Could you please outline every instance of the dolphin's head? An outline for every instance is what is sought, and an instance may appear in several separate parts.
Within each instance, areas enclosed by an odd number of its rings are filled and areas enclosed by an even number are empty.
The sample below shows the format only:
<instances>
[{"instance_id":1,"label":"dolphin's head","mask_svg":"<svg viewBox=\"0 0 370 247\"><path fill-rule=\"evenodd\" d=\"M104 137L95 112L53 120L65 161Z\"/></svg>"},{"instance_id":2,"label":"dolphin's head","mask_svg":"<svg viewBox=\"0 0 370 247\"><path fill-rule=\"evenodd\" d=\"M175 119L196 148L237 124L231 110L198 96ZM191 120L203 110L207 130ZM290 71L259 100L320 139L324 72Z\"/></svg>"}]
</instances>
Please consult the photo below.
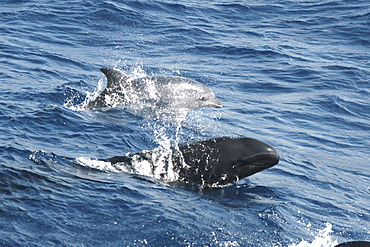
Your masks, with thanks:
<instances>
[{"instance_id":1,"label":"dolphin's head","mask_svg":"<svg viewBox=\"0 0 370 247\"><path fill-rule=\"evenodd\" d=\"M186 145L180 147L184 160L187 166L179 172L182 180L189 184L197 185L201 184L205 187L217 187L229 184L273 166L279 162L279 156L276 150L266 143L250 138L217 138L209 140Z\"/></svg>"},{"instance_id":2,"label":"dolphin's head","mask_svg":"<svg viewBox=\"0 0 370 247\"><path fill-rule=\"evenodd\" d=\"M215 93L208 87L195 81L190 80L182 77L182 84L177 84L176 89L177 99L181 99L177 102L183 102L184 106L191 110L201 108L207 108L209 107L214 108L218 108L223 107L221 103L216 97Z\"/></svg>"},{"instance_id":3,"label":"dolphin's head","mask_svg":"<svg viewBox=\"0 0 370 247\"><path fill-rule=\"evenodd\" d=\"M195 100L191 103L193 103L193 109L200 108L205 108L209 107L214 108L218 108L222 107L222 105L220 101L216 99L216 96L214 92L209 88L201 84L200 83L198 90L195 94Z\"/></svg>"},{"instance_id":4,"label":"dolphin's head","mask_svg":"<svg viewBox=\"0 0 370 247\"><path fill-rule=\"evenodd\" d=\"M197 107L195 108L203 108L207 107L216 108L220 108L222 107L222 103L218 100L216 98L215 94L211 91L212 92L207 92L198 96L195 102Z\"/></svg>"}]
</instances>

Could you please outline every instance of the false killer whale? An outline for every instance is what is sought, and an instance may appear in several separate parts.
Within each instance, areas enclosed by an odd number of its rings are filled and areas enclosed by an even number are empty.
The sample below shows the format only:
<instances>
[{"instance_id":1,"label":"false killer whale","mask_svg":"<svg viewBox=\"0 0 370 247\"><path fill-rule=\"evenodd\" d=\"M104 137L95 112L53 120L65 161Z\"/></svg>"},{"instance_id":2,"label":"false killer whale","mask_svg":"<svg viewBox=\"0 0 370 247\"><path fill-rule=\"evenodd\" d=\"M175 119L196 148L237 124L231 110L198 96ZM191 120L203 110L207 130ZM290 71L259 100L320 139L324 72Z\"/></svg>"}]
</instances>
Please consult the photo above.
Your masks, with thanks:
<instances>
[{"instance_id":1,"label":"false killer whale","mask_svg":"<svg viewBox=\"0 0 370 247\"><path fill-rule=\"evenodd\" d=\"M340 244L335 246L336 247L370 247L370 242L366 241L352 241L343 243Z\"/></svg>"},{"instance_id":2,"label":"false killer whale","mask_svg":"<svg viewBox=\"0 0 370 247\"><path fill-rule=\"evenodd\" d=\"M107 84L104 90L94 99L86 104L85 108L88 109L122 107L131 113L149 118L161 120L171 119L184 119L187 113L194 109L206 107L222 107L222 104L217 100L213 91L206 86L198 82L182 77L177 76L173 77L152 77L132 78L116 68L105 67L100 69L105 75L107 79Z\"/></svg>"},{"instance_id":3,"label":"false killer whale","mask_svg":"<svg viewBox=\"0 0 370 247\"><path fill-rule=\"evenodd\" d=\"M164 167L158 168L159 161L164 159L162 154L166 151L162 148L157 148L137 153L130 153L124 156L117 156L103 160L109 162L118 169L127 171L139 175L144 163L149 165L150 172L145 174L159 174L155 169L160 169L161 177L165 177L168 172L174 173L177 181L188 185L205 187L221 187L229 184L273 166L279 162L279 156L276 150L271 146L261 141L250 138L237 138L223 137L187 144L181 144L177 146L172 146L166 156L167 162Z\"/></svg>"}]
</instances>

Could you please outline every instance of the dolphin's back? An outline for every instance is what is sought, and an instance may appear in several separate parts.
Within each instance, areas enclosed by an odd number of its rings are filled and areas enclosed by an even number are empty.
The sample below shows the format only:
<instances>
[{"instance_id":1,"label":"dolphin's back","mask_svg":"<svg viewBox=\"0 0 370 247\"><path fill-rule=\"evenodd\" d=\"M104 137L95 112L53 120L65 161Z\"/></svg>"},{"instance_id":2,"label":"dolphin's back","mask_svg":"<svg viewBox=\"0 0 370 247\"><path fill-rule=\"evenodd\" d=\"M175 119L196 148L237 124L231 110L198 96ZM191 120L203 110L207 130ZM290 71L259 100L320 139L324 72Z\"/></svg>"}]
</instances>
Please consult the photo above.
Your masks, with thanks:
<instances>
[{"instance_id":1,"label":"dolphin's back","mask_svg":"<svg viewBox=\"0 0 370 247\"><path fill-rule=\"evenodd\" d=\"M123 83L129 79L131 78L120 70L109 67L105 67L100 69L105 75L107 79L107 84L106 88L110 89L118 87Z\"/></svg>"}]
</instances>

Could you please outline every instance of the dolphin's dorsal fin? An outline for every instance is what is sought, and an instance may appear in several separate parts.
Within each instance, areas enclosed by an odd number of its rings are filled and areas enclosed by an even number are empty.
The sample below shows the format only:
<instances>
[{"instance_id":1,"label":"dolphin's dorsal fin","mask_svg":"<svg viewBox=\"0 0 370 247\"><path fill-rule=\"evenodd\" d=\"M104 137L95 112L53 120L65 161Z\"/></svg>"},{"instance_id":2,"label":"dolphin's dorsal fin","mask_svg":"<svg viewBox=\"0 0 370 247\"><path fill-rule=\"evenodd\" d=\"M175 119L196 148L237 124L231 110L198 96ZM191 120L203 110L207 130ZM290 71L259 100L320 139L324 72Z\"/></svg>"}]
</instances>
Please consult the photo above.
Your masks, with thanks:
<instances>
[{"instance_id":1,"label":"dolphin's dorsal fin","mask_svg":"<svg viewBox=\"0 0 370 247\"><path fill-rule=\"evenodd\" d=\"M100 69L105 75L107 78L107 84L106 88L114 88L118 86L123 82L128 80L130 77L121 71L117 69L109 67L105 67Z\"/></svg>"}]
</instances>

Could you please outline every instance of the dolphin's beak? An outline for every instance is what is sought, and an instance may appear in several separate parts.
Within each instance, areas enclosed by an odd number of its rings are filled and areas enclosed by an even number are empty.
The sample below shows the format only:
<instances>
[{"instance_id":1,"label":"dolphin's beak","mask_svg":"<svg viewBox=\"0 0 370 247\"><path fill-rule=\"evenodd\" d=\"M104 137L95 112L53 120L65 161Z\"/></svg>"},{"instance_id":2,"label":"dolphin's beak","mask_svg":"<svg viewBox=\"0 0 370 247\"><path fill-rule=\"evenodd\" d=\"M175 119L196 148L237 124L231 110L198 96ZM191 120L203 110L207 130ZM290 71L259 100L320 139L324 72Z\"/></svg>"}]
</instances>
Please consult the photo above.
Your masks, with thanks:
<instances>
[{"instance_id":1,"label":"dolphin's beak","mask_svg":"<svg viewBox=\"0 0 370 247\"><path fill-rule=\"evenodd\" d=\"M211 101L208 101L210 107L219 108L220 108L222 107L222 103L216 99L212 99Z\"/></svg>"}]
</instances>

